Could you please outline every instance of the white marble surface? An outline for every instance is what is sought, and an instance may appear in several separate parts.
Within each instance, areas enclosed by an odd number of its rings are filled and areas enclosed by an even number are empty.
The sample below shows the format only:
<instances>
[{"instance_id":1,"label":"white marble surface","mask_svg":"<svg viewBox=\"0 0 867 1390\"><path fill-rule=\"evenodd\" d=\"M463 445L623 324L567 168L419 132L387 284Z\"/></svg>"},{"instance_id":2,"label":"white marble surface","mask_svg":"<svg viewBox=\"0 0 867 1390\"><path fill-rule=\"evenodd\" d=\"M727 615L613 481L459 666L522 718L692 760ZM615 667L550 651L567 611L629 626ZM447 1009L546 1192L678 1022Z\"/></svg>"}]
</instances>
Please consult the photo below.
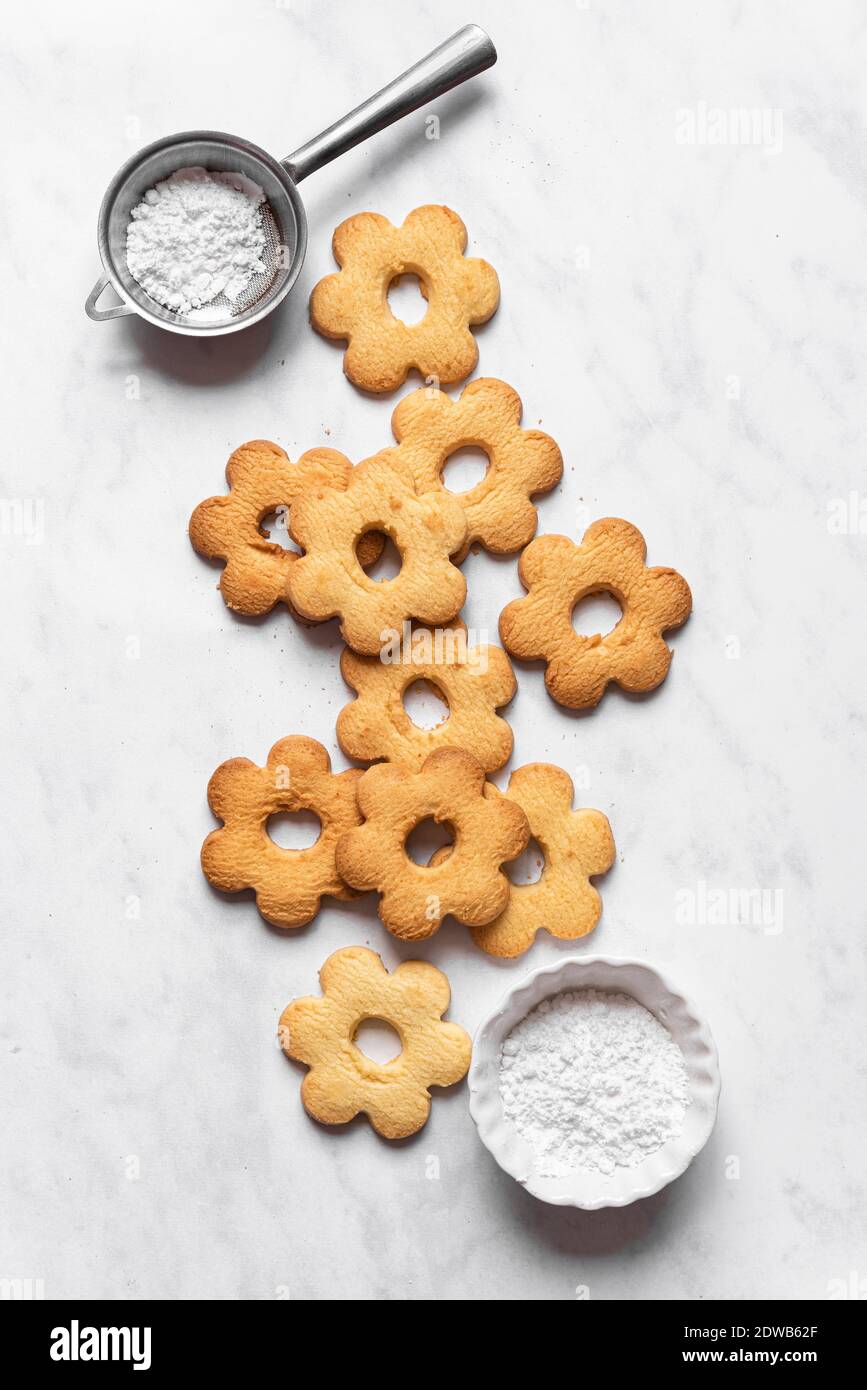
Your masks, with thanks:
<instances>
[{"instance_id":1,"label":"white marble surface","mask_svg":"<svg viewBox=\"0 0 867 1390\"><path fill-rule=\"evenodd\" d=\"M3 412L4 771L2 1035L2 1276L43 1279L46 1296L374 1299L567 1299L587 1285L592 1299L826 1297L854 1272L866 1277L864 1075L864 533L834 531L833 501L865 490L865 25L858 2L575 4L288 2L71 6L52 2L4 11ZM539 667L522 669L512 719L517 763L545 758L586 774L581 800L610 814L620 858L603 885L604 919L582 949L636 955L666 967L705 1008L720 1049L724 1088L718 1128L704 1153L668 1192L628 1210L583 1215L545 1207L520 1191L479 1146L462 1087L436 1100L430 1124L413 1142L389 1147L361 1121L334 1135L307 1120L298 1100L299 1074L275 1047L275 1019L288 998L314 989L318 965L342 943L371 943L390 965L406 954L379 926L373 906L330 906L298 936L268 930L249 901L217 899L200 876L197 849L213 822L203 796L210 771L229 755L262 759L277 736L301 730L335 748L333 721L344 700L335 627L306 632L281 610L259 623L233 619L185 535L192 506L218 490L230 448L255 435L278 439L292 455L325 442L358 459L389 443L390 403L361 398L340 374L340 352L308 328L306 294L330 265L329 234L341 216L370 207L396 219L427 200L451 203L502 277L502 308L480 335L480 372L510 381L566 454L564 484L540 505L541 529L575 533L596 515L625 515L646 533L652 563L672 564L690 580L696 604L665 686L643 702L611 693L590 717L571 717L547 700ZM292 301L262 329L226 342L188 343L129 320L92 325L82 303L96 276L95 215L107 179L139 145L173 130L210 125L247 135L282 156L469 18L490 27L501 62L474 86L435 103L442 139L426 141L422 112L309 180L310 254ZM455 923L417 951L450 973L455 1018L472 1030L513 979L564 950L545 936L525 958L505 966L479 955ZM765 926L678 922L679 892L708 888L779 891ZM764 110L766 143L680 143L677 111ZM520 591L514 562L470 559L467 622L494 633L499 608Z\"/></svg>"}]
</instances>

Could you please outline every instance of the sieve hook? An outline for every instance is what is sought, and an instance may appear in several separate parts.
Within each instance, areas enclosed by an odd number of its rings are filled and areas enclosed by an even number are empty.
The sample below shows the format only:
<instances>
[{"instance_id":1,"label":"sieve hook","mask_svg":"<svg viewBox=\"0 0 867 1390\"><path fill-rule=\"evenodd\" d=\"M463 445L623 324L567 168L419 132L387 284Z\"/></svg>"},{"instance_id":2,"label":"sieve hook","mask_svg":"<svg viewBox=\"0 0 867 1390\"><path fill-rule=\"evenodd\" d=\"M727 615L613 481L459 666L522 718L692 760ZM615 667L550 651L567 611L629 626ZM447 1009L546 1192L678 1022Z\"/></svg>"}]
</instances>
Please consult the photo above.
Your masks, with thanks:
<instances>
[{"instance_id":1,"label":"sieve hook","mask_svg":"<svg viewBox=\"0 0 867 1390\"><path fill-rule=\"evenodd\" d=\"M97 322L135 313L135 309L124 303L101 310L96 307L99 299L109 283L109 276L104 273L100 277L88 297L85 304L85 311L90 319Z\"/></svg>"}]
</instances>

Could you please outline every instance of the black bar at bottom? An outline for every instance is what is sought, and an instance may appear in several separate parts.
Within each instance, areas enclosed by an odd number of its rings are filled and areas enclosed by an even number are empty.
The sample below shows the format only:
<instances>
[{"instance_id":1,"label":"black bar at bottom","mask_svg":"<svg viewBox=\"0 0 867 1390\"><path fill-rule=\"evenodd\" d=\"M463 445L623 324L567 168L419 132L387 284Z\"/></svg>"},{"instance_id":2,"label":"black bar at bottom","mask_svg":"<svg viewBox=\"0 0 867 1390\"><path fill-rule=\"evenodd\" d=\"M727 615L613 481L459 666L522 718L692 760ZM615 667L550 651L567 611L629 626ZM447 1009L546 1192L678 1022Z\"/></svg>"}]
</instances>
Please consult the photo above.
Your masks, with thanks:
<instances>
[{"instance_id":1,"label":"black bar at bottom","mask_svg":"<svg viewBox=\"0 0 867 1390\"><path fill-rule=\"evenodd\" d=\"M0 1328L20 1367L59 1375L140 1374L154 1377L188 1371L230 1374L292 1373L299 1352L315 1360L319 1336L305 1346L310 1317L290 1301L254 1302L9 1301L0 1303ZM619 1374L632 1367L645 1373L681 1368L800 1365L834 1371L849 1366L862 1335L863 1313L853 1302L767 1302L574 1302L569 1313L558 1307L550 1324L561 1356L605 1355ZM383 1353L397 1330L405 1336L414 1319L405 1304L399 1313L379 1315L374 1325L366 1317L365 1341L353 1336L351 1314L341 1313L337 1348L330 1348L326 1364L331 1372L354 1347L366 1360L371 1354L370 1336L385 1338ZM485 1360L508 1357L515 1330L498 1340L495 1318L485 1329ZM438 1323L439 1333L425 1328L425 1346L435 1337L445 1344L448 1324ZM521 1334L525 1343L538 1338L538 1314Z\"/></svg>"}]
</instances>

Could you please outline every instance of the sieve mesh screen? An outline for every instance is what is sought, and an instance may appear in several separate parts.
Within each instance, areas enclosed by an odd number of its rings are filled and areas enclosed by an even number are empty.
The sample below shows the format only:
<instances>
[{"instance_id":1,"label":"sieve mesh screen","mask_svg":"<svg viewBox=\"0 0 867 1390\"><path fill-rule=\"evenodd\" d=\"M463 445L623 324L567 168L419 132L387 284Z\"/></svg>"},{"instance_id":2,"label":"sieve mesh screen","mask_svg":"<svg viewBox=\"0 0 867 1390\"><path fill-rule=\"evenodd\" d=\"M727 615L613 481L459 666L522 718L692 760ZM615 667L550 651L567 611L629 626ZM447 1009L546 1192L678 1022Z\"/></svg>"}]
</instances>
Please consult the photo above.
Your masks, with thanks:
<instances>
[{"instance_id":1,"label":"sieve mesh screen","mask_svg":"<svg viewBox=\"0 0 867 1390\"><path fill-rule=\"evenodd\" d=\"M279 282L280 272L287 267L291 259L291 248L286 247L280 235L280 229L269 204L266 200L260 207L259 211L265 234L265 242L261 255L265 270L254 275L240 295L232 300L222 293L209 302L203 310L174 314L178 321L193 325L207 321L212 324L227 323L266 303L273 287Z\"/></svg>"}]
</instances>

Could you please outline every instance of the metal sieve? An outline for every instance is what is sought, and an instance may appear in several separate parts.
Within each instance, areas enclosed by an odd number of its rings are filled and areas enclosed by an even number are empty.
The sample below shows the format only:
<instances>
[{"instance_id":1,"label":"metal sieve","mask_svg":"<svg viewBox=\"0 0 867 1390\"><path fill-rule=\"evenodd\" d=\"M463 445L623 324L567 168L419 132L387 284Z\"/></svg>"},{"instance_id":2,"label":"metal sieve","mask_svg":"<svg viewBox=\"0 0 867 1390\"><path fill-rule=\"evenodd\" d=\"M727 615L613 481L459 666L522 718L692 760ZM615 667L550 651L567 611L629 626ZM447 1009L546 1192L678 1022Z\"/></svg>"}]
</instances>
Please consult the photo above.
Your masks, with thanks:
<instances>
[{"instance_id":1,"label":"metal sieve","mask_svg":"<svg viewBox=\"0 0 867 1390\"><path fill-rule=\"evenodd\" d=\"M384 88L282 161L242 139L221 132L195 131L165 137L139 151L116 173L103 198L98 221L98 247L104 270L84 305L89 318L100 321L135 313L152 324L175 333L202 337L224 335L253 325L277 307L288 294L300 273L307 246L307 218L297 186L303 178L410 112L495 64L497 54L492 41L480 27L468 24ZM170 311L156 301L131 277L126 260L126 236L132 208L140 202L146 191L179 169L198 165L212 171L240 173L263 188L266 202L260 209L266 233L265 270L255 276L239 299L232 301L221 295L207 306L207 317ZM101 310L96 303L110 284L123 302Z\"/></svg>"}]
</instances>

